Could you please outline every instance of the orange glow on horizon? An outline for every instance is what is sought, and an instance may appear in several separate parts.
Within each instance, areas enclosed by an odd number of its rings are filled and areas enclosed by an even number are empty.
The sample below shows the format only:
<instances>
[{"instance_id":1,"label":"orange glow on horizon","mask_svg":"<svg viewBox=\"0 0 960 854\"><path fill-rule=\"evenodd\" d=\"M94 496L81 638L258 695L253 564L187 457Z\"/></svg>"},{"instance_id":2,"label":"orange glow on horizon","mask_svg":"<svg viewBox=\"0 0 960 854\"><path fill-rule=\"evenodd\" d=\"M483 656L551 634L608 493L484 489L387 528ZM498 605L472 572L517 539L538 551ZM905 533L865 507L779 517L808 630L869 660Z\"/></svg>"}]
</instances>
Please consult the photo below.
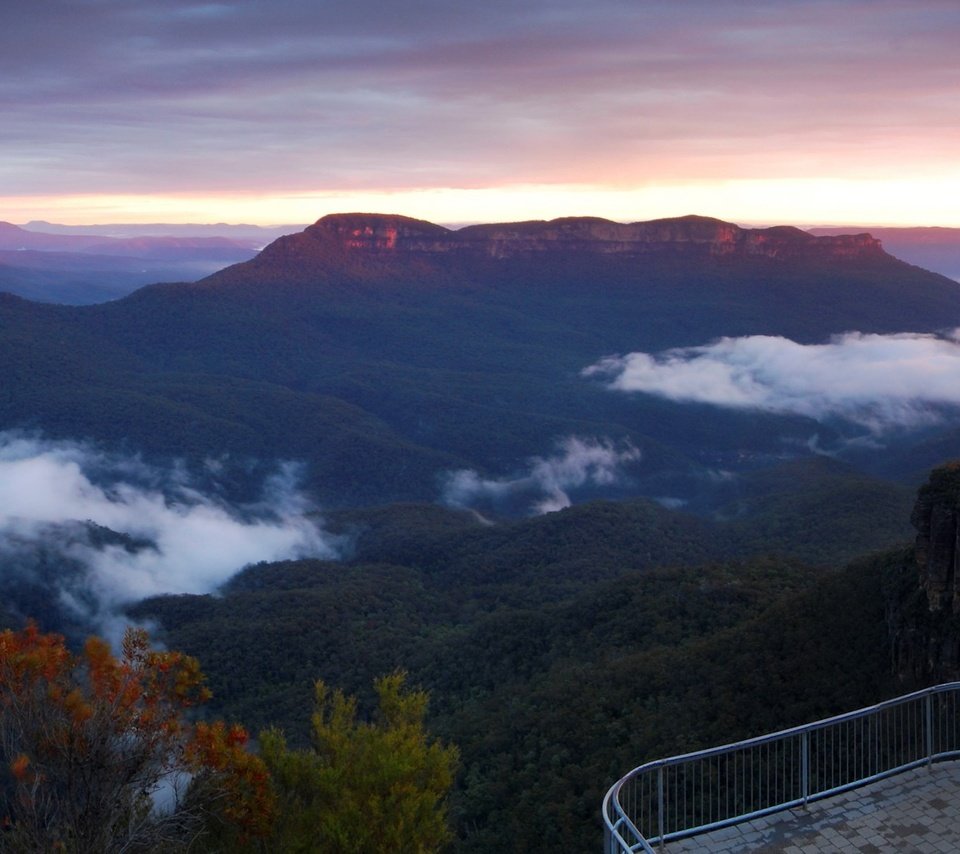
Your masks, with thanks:
<instances>
[{"instance_id":1,"label":"orange glow on horizon","mask_svg":"<svg viewBox=\"0 0 960 854\"><path fill-rule=\"evenodd\" d=\"M118 223L240 223L275 225L312 222L329 213L351 211L397 213L441 223L494 222L590 215L621 221L640 221L695 213L735 222L763 224L960 227L960 169L952 176L898 180L794 179L707 181L621 188L586 185L519 185L481 189L429 188L388 191L279 193L114 195L106 194L0 197L0 219L15 223L42 220L70 225Z\"/></svg>"}]
</instances>

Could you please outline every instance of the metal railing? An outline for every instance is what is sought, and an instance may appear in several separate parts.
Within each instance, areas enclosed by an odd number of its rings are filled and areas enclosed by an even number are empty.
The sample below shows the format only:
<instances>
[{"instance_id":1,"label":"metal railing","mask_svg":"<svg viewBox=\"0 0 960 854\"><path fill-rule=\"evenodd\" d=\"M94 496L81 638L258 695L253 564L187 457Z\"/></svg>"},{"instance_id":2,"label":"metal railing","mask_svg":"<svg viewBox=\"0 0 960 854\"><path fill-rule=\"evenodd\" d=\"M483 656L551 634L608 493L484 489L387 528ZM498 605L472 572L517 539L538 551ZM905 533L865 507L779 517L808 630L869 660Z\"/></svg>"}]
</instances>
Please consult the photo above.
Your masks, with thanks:
<instances>
[{"instance_id":1,"label":"metal railing","mask_svg":"<svg viewBox=\"0 0 960 854\"><path fill-rule=\"evenodd\" d=\"M960 681L932 687L838 716L735 743L645 763L631 771L611 787L603 801L605 854L663 850L664 843L799 806L932 762L960 756Z\"/></svg>"}]
</instances>

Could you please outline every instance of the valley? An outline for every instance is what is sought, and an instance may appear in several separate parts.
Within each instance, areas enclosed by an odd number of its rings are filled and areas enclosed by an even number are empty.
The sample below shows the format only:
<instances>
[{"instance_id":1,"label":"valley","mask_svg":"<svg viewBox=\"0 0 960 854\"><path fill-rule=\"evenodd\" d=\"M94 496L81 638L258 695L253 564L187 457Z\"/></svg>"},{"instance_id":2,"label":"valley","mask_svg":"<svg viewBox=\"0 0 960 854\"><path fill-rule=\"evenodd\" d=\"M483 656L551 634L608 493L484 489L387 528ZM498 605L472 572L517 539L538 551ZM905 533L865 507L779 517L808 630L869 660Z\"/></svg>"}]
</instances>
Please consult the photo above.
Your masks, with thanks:
<instances>
[{"instance_id":1,"label":"valley","mask_svg":"<svg viewBox=\"0 0 960 854\"><path fill-rule=\"evenodd\" d=\"M932 676L917 649L890 636L889 614L901 614L906 638L943 629L918 623L911 509L930 469L960 454L960 402L951 382L959 365L960 283L901 261L868 236L815 236L793 228L747 229L701 216L628 224L588 218L448 228L405 217L343 213L278 239L256 255L194 282L151 284L117 300L87 305L53 305L0 293L0 538L4 624L32 618L76 641L91 629L109 634L128 618L149 626L164 645L198 656L215 694L211 710L252 728L280 725L293 743L304 743L313 679L342 687L370 710L372 678L400 669L431 694L429 726L462 753L450 814L458 851L590 849L599 845L599 802L607 785L643 757L682 751L873 702Z\"/></svg>"}]
</instances>

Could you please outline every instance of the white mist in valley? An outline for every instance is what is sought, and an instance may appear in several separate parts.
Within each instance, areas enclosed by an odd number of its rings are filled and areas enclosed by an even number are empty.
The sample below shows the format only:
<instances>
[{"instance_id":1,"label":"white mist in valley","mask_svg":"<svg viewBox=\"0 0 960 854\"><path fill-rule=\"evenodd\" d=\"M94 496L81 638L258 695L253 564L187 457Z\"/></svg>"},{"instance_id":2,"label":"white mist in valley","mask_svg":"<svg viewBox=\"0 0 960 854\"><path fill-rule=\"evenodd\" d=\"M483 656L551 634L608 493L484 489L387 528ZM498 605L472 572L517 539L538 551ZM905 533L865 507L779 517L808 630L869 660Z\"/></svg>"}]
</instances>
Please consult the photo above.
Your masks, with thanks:
<instances>
[{"instance_id":1,"label":"white mist in valley","mask_svg":"<svg viewBox=\"0 0 960 854\"><path fill-rule=\"evenodd\" d=\"M118 608L148 596L166 593L206 593L215 589L249 563L310 556L330 559L338 554L337 541L320 529L310 515L316 508L297 487L297 466L279 463L274 474L264 482L257 502L238 505L202 490L179 464L163 469L136 458L109 454L82 443L46 440L10 433L0 433L0 555L6 559L1 585L30 581L53 585L49 592L51 606L70 609L99 626L112 619ZM17 569L31 564L17 558L42 549L47 572L40 580L34 570ZM78 570L60 575L48 565L59 556ZM10 577L17 572L33 573L32 579Z\"/></svg>"},{"instance_id":2,"label":"white mist in valley","mask_svg":"<svg viewBox=\"0 0 960 854\"><path fill-rule=\"evenodd\" d=\"M570 493L576 489L615 485L624 479L624 465L640 460L641 451L627 443L617 445L608 439L585 438L570 436L558 441L555 454L543 457L536 456L529 459L524 470L512 476L497 478L485 478L470 468L447 473L441 500L449 506L471 508L484 504L496 506L523 504L534 514L553 512L570 506L572 502Z\"/></svg>"},{"instance_id":3,"label":"white mist in valley","mask_svg":"<svg viewBox=\"0 0 960 854\"><path fill-rule=\"evenodd\" d=\"M644 392L677 401L807 416L819 420L839 418L861 425L876 435L894 429L922 427L942 420L947 410L960 406L960 329L941 335L914 333L888 334L845 333L820 344L803 344L778 336L725 337L703 346L673 349L653 354L637 352L605 359L583 370L584 376L605 378L610 389L626 392Z\"/></svg>"}]
</instances>

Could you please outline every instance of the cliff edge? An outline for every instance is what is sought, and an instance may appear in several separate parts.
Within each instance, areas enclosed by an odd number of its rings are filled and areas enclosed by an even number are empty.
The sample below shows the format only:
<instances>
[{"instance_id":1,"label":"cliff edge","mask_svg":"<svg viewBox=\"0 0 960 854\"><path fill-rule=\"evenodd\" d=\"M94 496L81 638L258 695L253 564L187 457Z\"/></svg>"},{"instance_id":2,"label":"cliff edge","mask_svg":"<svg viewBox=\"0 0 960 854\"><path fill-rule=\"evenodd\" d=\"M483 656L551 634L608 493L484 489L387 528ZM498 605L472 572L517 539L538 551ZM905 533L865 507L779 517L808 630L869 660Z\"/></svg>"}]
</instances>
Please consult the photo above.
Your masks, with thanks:
<instances>
[{"instance_id":1,"label":"cliff edge","mask_svg":"<svg viewBox=\"0 0 960 854\"><path fill-rule=\"evenodd\" d=\"M940 682L960 679L960 541L960 460L933 470L927 483L919 490L911 521L917 531L914 548L910 551L889 597L888 620L891 636L894 667L902 679L922 683Z\"/></svg>"},{"instance_id":2,"label":"cliff edge","mask_svg":"<svg viewBox=\"0 0 960 854\"><path fill-rule=\"evenodd\" d=\"M551 253L579 253L636 258L673 253L716 258L739 258L762 257L780 260L810 259L836 261L888 258L879 241L867 234L818 237L791 226L749 230L717 219L695 216L623 224L599 218L580 217L540 221L476 225L453 230L432 223L398 215L351 213L327 215L300 233L286 236L267 246L254 262L258 264L312 264L320 266L372 258L385 262L392 258L425 258L454 255L502 259Z\"/></svg>"}]
</instances>

